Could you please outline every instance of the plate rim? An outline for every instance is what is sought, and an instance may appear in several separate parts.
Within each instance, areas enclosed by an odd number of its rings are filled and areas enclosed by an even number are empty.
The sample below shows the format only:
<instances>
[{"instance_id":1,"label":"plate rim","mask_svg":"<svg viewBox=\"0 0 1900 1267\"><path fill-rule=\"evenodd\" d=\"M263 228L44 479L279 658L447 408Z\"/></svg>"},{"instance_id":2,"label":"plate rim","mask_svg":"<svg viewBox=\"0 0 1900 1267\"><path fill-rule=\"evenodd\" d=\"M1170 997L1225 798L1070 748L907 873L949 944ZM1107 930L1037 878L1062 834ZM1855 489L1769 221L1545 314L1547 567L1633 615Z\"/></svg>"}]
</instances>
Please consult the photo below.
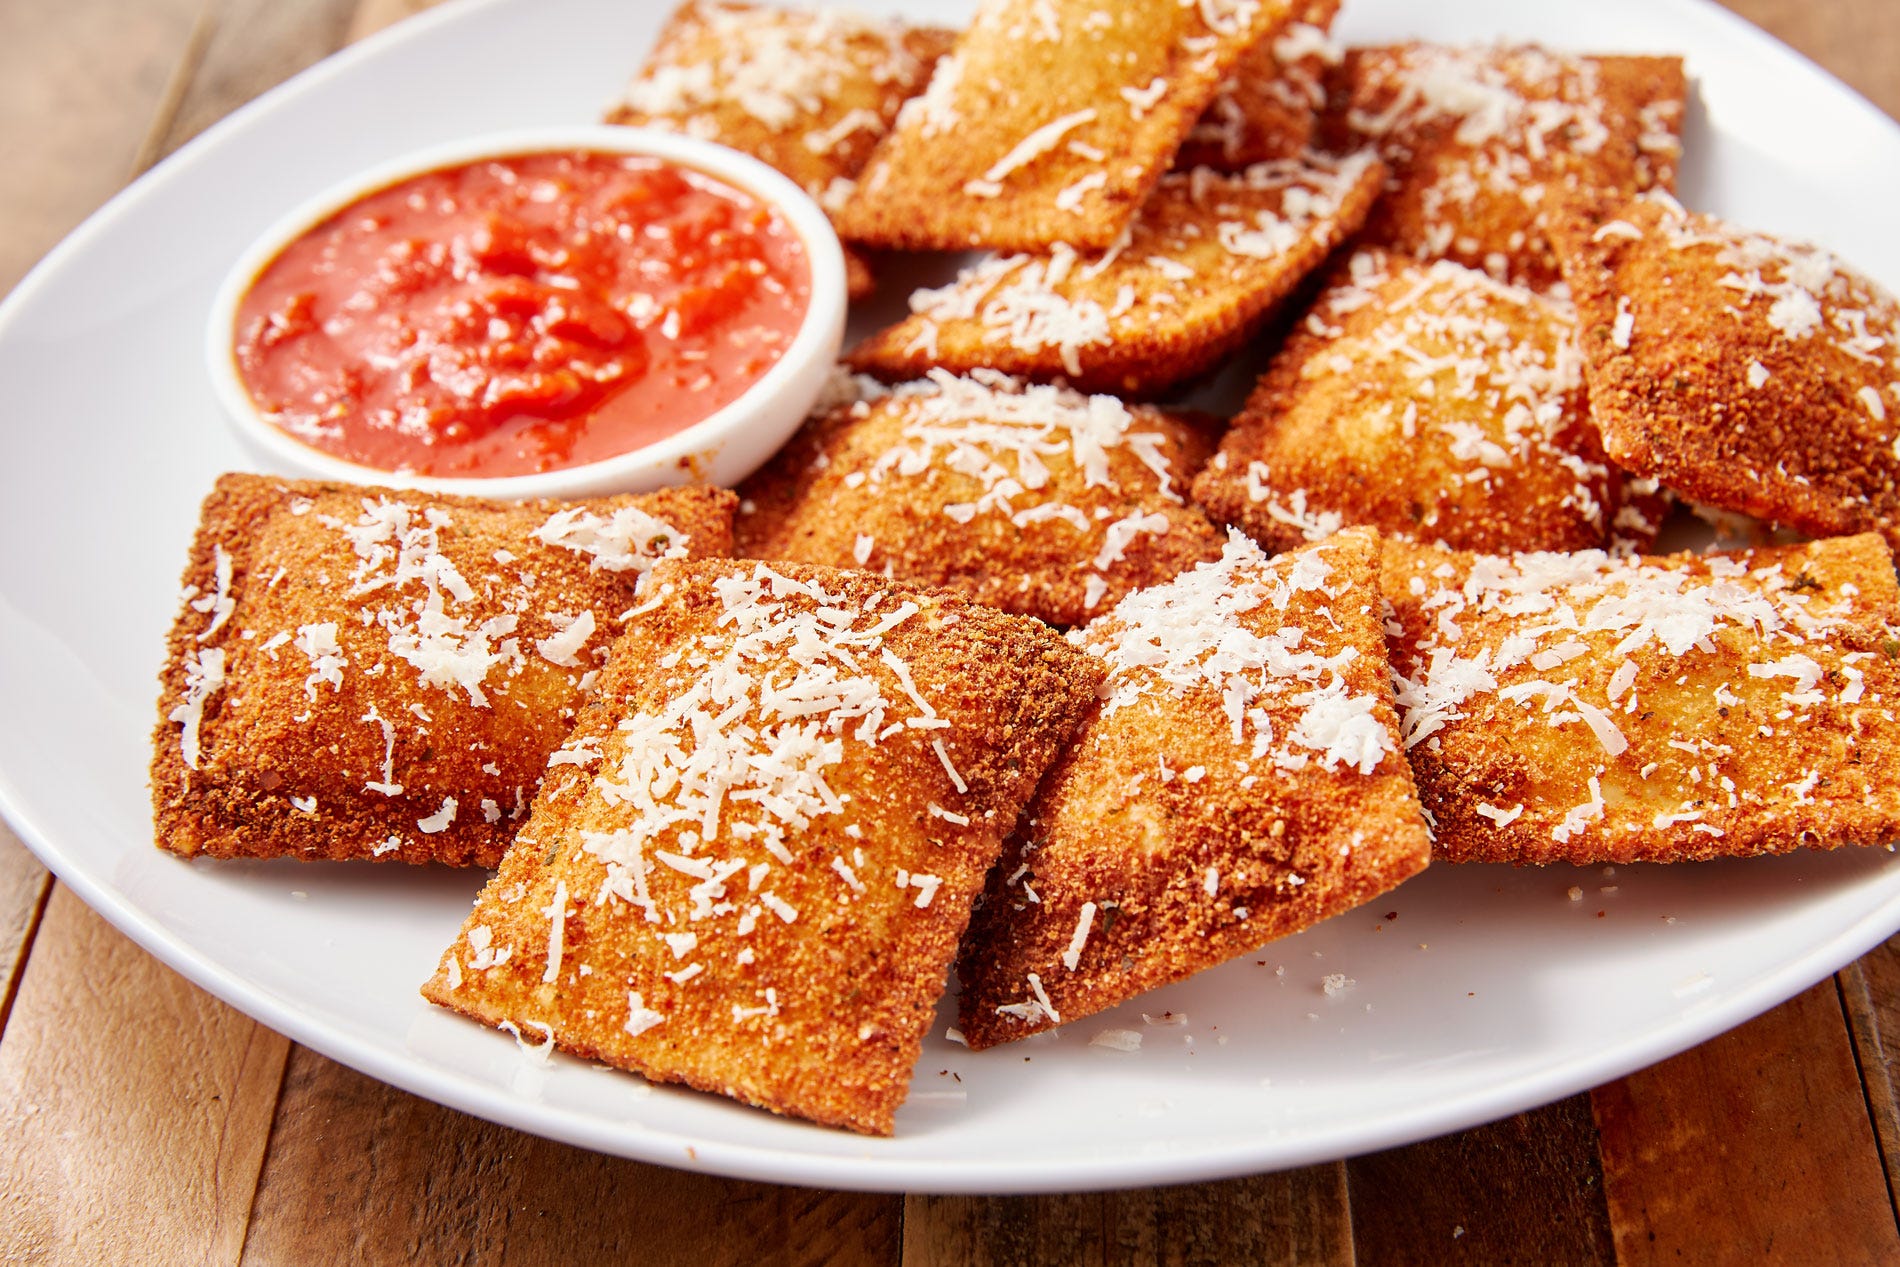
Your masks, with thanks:
<instances>
[{"instance_id":1,"label":"plate rim","mask_svg":"<svg viewBox=\"0 0 1900 1267\"><path fill-rule=\"evenodd\" d=\"M792 1152L778 1146L707 1140L667 1127L639 1126L521 1097L397 1050L386 1051L295 1007L233 969L190 948L133 902L111 891L45 829L11 771L0 767L0 813L41 863L82 901L151 955L224 1002L304 1046L390 1085L499 1124L609 1154L743 1179L871 1192L1012 1193L1078 1192L1206 1181L1339 1159L1443 1135L1576 1093L1678 1054L1777 1006L1854 961L1900 930L1900 893L1893 895L1829 938L1716 1005L1652 1025L1618 1043L1460 1095L1284 1147L1265 1134L1243 1143L1160 1156L1138 1153L1057 1168L1044 1161L879 1157L877 1139L864 1139L861 1153ZM429 39L439 28L475 21L485 10L526 5L532 0L448 0L333 53L232 111L115 193L42 257L0 302L0 339L74 258L172 182L189 178L204 155L279 106L401 46ZM1713 0L1666 0L1657 8L1678 10L1718 29L1758 58L1771 58L1886 131L1900 147L1900 123L1810 58Z\"/></svg>"}]
</instances>

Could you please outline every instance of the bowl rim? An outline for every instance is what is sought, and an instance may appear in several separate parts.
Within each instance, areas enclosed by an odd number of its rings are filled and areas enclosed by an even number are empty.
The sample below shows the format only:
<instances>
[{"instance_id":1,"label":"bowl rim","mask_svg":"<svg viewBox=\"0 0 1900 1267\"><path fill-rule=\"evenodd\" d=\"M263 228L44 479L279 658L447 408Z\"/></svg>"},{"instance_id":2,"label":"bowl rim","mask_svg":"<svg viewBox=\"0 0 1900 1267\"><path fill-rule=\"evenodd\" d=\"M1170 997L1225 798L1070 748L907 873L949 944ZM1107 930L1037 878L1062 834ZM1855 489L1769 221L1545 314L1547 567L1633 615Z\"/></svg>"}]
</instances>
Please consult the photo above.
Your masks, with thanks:
<instances>
[{"instance_id":1,"label":"bowl rim","mask_svg":"<svg viewBox=\"0 0 1900 1267\"><path fill-rule=\"evenodd\" d=\"M303 200L271 224L239 255L216 292L206 325L204 351L208 376L227 420L253 450L305 477L434 493L507 499L641 491L670 484L708 482L720 450L790 392L804 397L783 436L759 456L761 462L795 429L819 394L841 350L847 311L847 286L843 249L826 213L792 180L756 158L723 145L674 132L609 123L495 130L422 147L364 169ZM256 280L296 239L355 202L413 177L482 160L562 151L654 157L697 171L776 207L804 247L810 274L809 298L796 334L782 356L740 395L693 425L636 449L581 465L518 475L445 477L390 470L350 461L305 443L267 420L249 394L235 357L237 310ZM737 482L749 470L721 470L722 482Z\"/></svg>"}]
</instances>

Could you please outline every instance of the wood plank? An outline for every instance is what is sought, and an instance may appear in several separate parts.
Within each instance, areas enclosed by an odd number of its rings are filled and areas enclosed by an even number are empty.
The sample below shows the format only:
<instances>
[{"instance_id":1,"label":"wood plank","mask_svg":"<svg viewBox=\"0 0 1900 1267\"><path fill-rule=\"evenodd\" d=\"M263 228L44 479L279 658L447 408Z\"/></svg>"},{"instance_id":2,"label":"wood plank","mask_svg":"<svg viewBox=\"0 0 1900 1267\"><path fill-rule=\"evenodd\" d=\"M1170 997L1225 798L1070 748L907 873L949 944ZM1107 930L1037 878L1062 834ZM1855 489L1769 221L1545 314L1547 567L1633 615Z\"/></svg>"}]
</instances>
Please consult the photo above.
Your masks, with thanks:
<instances>
[{"instance_id":1,"label":"wood plank","mask_svg":"<svg viewBox=\"0 0 1900 1267\"><path fill-rule=\"evenodd\" d=\"M120 935L61 886L54 889L0 1051L0 1261L233 1262L241 1245L288 1042L190 985Z\"/></svg>"},{"instance_id":2,"label":"wood plank","mask_svg":"<svg viewBox=\"0 0 1900 1267\"><path fill-rule=\"evenodd\" d=\"M1443 1138L1355 1159L1346 1164L1350 1182L1353 1242L1360 1267L1413 1263L1559 1263L1580 1265L1615 1261L1588 1096L1579 1095L1528 1113Z\"/></svg>"},{"instance_id":3,"label":"wood plank","mask_svg":"<svg viewBox=\"0 0 1900 1267\"><path fill-rule=\"evenodd\" d=\"M381 30L401 20L439 4L443 0L360 0L349 27L348 37L352 42Z\"/></svg>"},{"instance_id":4,"label":"wood plank","mask_svg":"<svg viewBox=\"0 0 1900 1267\"><path fill-rule=\"evenodd\" d=\"M0 841L0 947L9 988L0 998L0 1025L5 1023L17 962L44 902L46 915L0 1050L0 1086L42 1089L37 1096L5 1095L11 1118L2 1117L0 1260L14 1261L27 1253L120 1260L234 1261L243 1242L288 1043L165 970L59 888L46 900L47 883L15 841ZM58 6L8 6L0 18L0 59L21 59L11 75L0 75L0 105L32 107L36 148L26 161L45 164L45 178L13 182L0 195L0 223L8 228L1 251L24 249L41 222L60 233L130 176L228 110L338 45L350 14L349 0L292 7L238 0L98 4L82 1ZM22 210L8 201L20 189L59 195L58 206ZM124 1059L127 1034L137 1035L135 1062ZM30 17L41 25L7 35Z\"/></svg>"},{"instance_id":5,"label":"wood plank","mask_svg":"<svg viewBox=\"0 0 1900 1267\"><path fill-rule=\"evenodd\" d=\"M0 823L0 1036L4 1034L15 996L52 882L49 876L33 856L4 825Z\"/></svg>"},{"instance_id":6,"label":"wood plank","mask_svg":"<svg viewBox=\"0 0 1900 1267\"><path fill-rule=\"evenodd\" d=\"M195 20L204 0L144 0L129 6L118 0L61 0L57 3L0 4L0 130L7 138L8 177L0 186L0 290L10 289L36 260L91 211L111 196L133 172L148 126L171 84L171 72L192 40Z\"/></svg>"},{"instance_id":7,"label":"wood plank","mask_svg":"<svg viewBox=\"0 0 1900 1267\"><path fill-rule=\"evenodd\" d=\"M1887 0L1863 0L1859 3L1816 3L1812 0L1721 0L1729 8L1813 59L1892 116L1900 117L1900 7Z\"/></svg>"},{"instance_id":8,"label":"wood plank","mask_svg":"<svg viewBox=\"0 0 1900 1267\"><path fill-rule=\"evenodd\" d=\"M1853 1041L1857 1064L1883 1164L1890 1202L1900 1221L1900 937L1895 937L1837 975Z\"/></svg>"},{"instance_id":9,"label":"wood plank","mask_svg":"<svg viewBox=\"0 0 1900 1267\"><path fill-rule=\"evenodd\" d=\"M195 63L175 107L154 131L153 158L163 157L239 106L337 50L346 42L357 0L302 0L290 5L277 0L212 0Z\"/></svg>"},{"instance_id":10,"label":"wood plank","mask_svg":"<svg viewBox=\"0 0 1900 1267\"><path fill-rule=\"evenodd\" d=\"M1593 1091L1607 1198L1619 1261L1627 1267L1649 1264L1760 1262L1795 1258L1809 1262L1864 1263L1900 1261L1900 1243L1835 984L1829 979L1766 1015L1668 1061Z\"/></svg>"},{"instance_id":11,"label":"wood plank","mask_svg":"<svg viewBox=\"0 0 1900 1267\"><path fill-rule=\"evenodd\" d=\"M246 1252L257 1261L299 1261L298 1255L272 1251L295 1242L272 1238L290 1230L304 1236L302 1259L336 1257L337 1233L361 1222L346 1200L338 1222L308 1221L301 1229L276 1221L293 1214L286 1202L330 1200L339 1164L363 1149L336 1143L351 1139L379 1146L433 1138L464 1141L454 1153L432 1148L431 1165L388 1165L367 1188L393 1188L392 1205L407 1200L437 1214L437 1222L467 1219L471 1239L457 1240L451 1228L413 1224L418 1209L409 1209L407 1222L386 1211L377 1226L392 1235L371 1248L386 1247L389 1262L422 1256L443 1261L485 1261L502 1256L485 1248L499 1230L511 1260L538 1261L569 1249L626 1243L606 1239L629 1232L625 1211L637 1207L700 1213L713 1228L663 1230L651 1244L630 1246L657 1261L741 1261L732 1242L718 1235L731 1230L728 1218L752 1232L749 1260L763 1256L761 1237L777 1248L776 1261L799 1261L794 1249L811 1239L837 1247L821 1234L835 1227L886 1250L869 1261L889 1261L893 1221L888 1200L874 1219L854 1223L833 1207L831 1194L733 1184L596 1157L473 1121L380 1086L300 1050L278 1117L279 1136L257 1197L258 1215ZM1143 1261L1201 1261L1200 1257L1162 1257L1163 1251L1179 1255L1227 1234L1215 1225L1235 1220L1239 1211L1264 1209L1286 1221L1274 1243L1304 1234L1322 1243L1305 1242L1301 1261L1350 1261L1352 1236L1344 1218L1344 1168L1321 1167L1333 1179L1316 1190L1338 1190L1340 1215L1329 1223L1299 1201L1261 1200L1234 1192L1245 1185L1274 1184L1282 1176L1150 1193L1111 1194L1104 1197L1029 1198L1018 1202L967 1202L960 1212L952 1199L915 1198L909 1214L929 1261L948 1261L926 1227L931 1217L947 1213L972 1225L972 1235L1009 1226L1015 1241L1023 1243L1021 1210L998 1212L994 1207L1040 1202L1073 1203L1102 1215L1097 1240L1104 1258L1132 1255ZM499 1183L498 1209L485 1221L474 1216L473 1182L443 1192L443 1155L471 1169L504 1164L511 1173L486 1175L485 1184ZM218 114L199 97L183 96L155 148L167 151ZM424 5L412 0L363 0L348 27L352 35L364 33ZM588 1166L633 1167L639 1178L614 1181L631 1185L619 1202ZM553 1199L562 1190L581 1194L594 1219L577 1235L552 1225L590 1212L574 1208L577 1198ZM284 13L279 29L317 30L334 18L334 6L319 19ZM319 1121L335 1132L326 1139L299 1138L300 1122ZM268 82L263 75L232 80L245 98ZM208 61L215 61L218 36L236 28L218 26L202 48ZM4 27L16 14L0 14L0 49L9 46ZM0 1177L0 1192L16 1193L20 1186ZM270 6L252 3L234 6L266 14ZM300 1098L296 1086L307 1076L310 1097ZM903 1243L911 1251L913 1226L906 1224ZM372 1105L359 1114L354 1106L360 1096ZM0 1238L16 1220L0 1218ZM1774 0L1791 13L1807 7ZM0 1139L14 1140L18 1133L8 1126ZM1061 1238L1041 1237L1036 1244L1056 1244ZM438 1117L464 1125L445 1128ZM241 42L229 45L233 54L242 53ZM0 1239L0 1259L10 1246ZM0 1081L0 1093L14 1089ZM243 59L233 56L234 73Z\"/></svg>"},{"instance_id":12,"label":"wood plank","mask_svg":"<svg viewBox=\"0 0 1900 1267\"><path fill-rule=\"evenodd\" d=\"M0 7L0 118L10 139L9 161L16 178L0 186L0 287L9 287L45 249L132 176L226 112L337 47L350 23L356 0L327 0L285 6L268 0L144 0L134 7L83 0L57 5ZM3 1029L48 890L48 876L4 827L0 827L0 1033ZM84 55L84 70L69 62Z\"/></svg>"},{"instance_id":13,"label":"wood plank","mask_svg":"<svg viewBox=\"0 0 1900 1267\"><path fill-rule=\"evenodd\" d=\"M957 1267L969 1263L1010 1264L1352 1264L1353 1250L1347 1208L1344 1166L1334 1163L1295 1171L1199 1185L1119 1192L1021 1197L910 1196L904 1200L904 1267Z\"/></svg>"},{"instance_id":14,"label":"wood plank","mask_svg":"<svg viewBox=\"0 0 1900 1267\"><path fill-rule=\"evenodd\" d=\"M901 1198L782 1187L688 1173L596 1154L487 1123L395 1090L300 1047L292 1055L254 1208L243 1261L263 1264L334 1261L362 1264L634 1261L712 1267L716 1264L893 1264L897 1261Z\"/></svg>"}]
</instances>

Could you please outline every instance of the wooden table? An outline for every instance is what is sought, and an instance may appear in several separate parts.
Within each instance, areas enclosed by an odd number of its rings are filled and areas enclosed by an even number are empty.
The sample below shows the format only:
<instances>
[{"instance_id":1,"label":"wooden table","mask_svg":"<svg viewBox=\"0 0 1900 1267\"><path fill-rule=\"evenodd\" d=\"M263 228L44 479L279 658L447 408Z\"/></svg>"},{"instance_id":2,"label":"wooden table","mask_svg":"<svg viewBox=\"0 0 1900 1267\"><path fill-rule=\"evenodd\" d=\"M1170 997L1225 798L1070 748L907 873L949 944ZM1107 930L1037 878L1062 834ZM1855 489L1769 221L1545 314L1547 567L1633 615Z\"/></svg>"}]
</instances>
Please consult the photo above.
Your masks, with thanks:
<instances>
[{"instance_id":1,"label":"wooden table","mask_svg":"<svg viewBox=\"0 0 1900 1267\"><path fill-rule=\"evenodd\" d=\"M0 1262L442 1263L587 1261L960 1263L967 1262L1900 1262L1900 938L1758 1020L1658 1066L1526 1115L1411 1147L1297 1171L1194 1186L1096 1195L986 1198L856 1195L724 1180L600 1156L491 1125L394 1090L295 1045L195 988L135 947L60 886L0 827ZM0 122L9 173L0 187L0 288L10 287L54 242L123 183L232 108L295 71L430 0L22 0L0 6ZM1729 0L1732 7L1828 66L1890 113L1900 114L1900 4L1892 0Z\"/></svg>"}]
</instances>

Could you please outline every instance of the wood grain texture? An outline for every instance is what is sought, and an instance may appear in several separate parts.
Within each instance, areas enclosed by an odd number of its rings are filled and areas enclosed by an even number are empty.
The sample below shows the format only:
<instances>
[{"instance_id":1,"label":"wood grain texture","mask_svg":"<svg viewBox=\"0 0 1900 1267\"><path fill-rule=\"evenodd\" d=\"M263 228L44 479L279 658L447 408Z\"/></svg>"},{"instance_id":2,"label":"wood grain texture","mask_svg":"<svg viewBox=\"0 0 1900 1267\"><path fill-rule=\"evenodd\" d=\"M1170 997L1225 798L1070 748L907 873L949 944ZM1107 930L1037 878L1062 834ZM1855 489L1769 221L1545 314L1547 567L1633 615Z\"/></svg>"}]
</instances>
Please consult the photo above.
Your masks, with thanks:
<instances>
[{"instance_id":1,"label":"wood grain texture","mask_svg":"<svg viewBox=\"0 0 1900 1267\"><path fill-rule=\"evenodd\" d=\"M47 872L4 824L0 824L0 1036L4 1034L15 996L52 882Z\"/></svg>"},{"instance_id":2,"label":"wood grain texture","mask_svg":"<svg viewBox=\"0 0 1900 1267\"><path fill-rule=\"evenodd\" d=\"M1900 5L1890 0L1722 0L1725 6L1811 58L1891 115L1900 117Z\"/></svg>"},{"instance_id":3,"label":"wood grain texture","mask_svg":"<svg viewBox=\"0 0 1900 1267\"><path fill-rule=\"evenodd\" d=\"M0 960L8 984L0 1015L8 1022L0 1046L0 1261L90 1261L141 1255L231 1262L242 1239L287 1045L285 1040L208 997L144 954L48 879L10 835L0 845ZM11 286L35 258L149 160L155 127L183 91L181 69L205 34L201 0L155 0L132 7L103 0L70 0L61 4L0 6L0 114L8 135L11 178L0 187L0 284ZM30 948L32 958L21 972L17 956Z\"/></svg>"},{"instance_id":4,"label":"wood grain texture","mask_svg":"<svg viewBox=\"0 0 1900 1267\"><path fill-rule=\"evenodd\" d=\"M1531 1112L1447 1137L1355 1159L1348 1163L1354 1244L1359 1267L1445 1263L1595 1264L1612 1262L1614 1255L1588 1096L1576 1096Z\"/></svg>"},{"instance_id":5,"label":"wood grain texture","mask_svg":"<svg viewBox=\"0 0 1900 1267\"><path fill-rule=\"evenodd\" d=\"M288 1046L286 1040L210 998L126 940L61 886L52 895L0 1051L0 1262L233 1262L242 1242Z\"/></svg>"},{"instance_id":6,"label":"wood grain texture","mask_svg":"<svg viewBox=\"0 0 1900 1267\"><path fill-rule=\"evenodd\" d=\"M1349 1165L1209 1185L1140 1192L1041 1198L862 1197L719 1180L600 1157L476 1121L378 1084L297 1048L284 1075L285 1044L158 966L48 883L22 848L0 836L0 1169L0 1261L222 1261L283 1262L894 1262L1203 1262L1604 1261L1611 1205L1578 1160L1595 1136L1580 1101ZM1751 1260L1765 1243L1792 1257L1889 1258L1896 1142L1895 1054L1900 1052L1900 948L1892 942L1839 977L1847 1018L1814 1005L1737 1046L1726 1039L1598 1093L1613 1154L1625 1262L1697 1257ZM135 169L329 48L429 6L430 0L138 0L0 4L0 116L15 177L0 186L0 288ZM1891 0L1730 0L1731 7L1817 58L1890 112L1900 114L1900 5ZM1745 1226L1755 1239L1708 1248L1708 1229ZM1799 1214L1830 1220L1821 1240L1792 1224ZM1840 1075L1858 1057L1866 1099ZM24 975L16 970L37 921L41 931ZM6 1027L6 998L18 981L13 1027Z\"/></svg>"},{"instance_id":7,"label":"wood grain texture","mask_svg":"<svg viewBox=\"0 0 1900 1267\"><path fill-rule=\"evenodd\" d=\"M971 1263L1008 1265L1105 1264L1351 1264L1353 1260L1344 1167L1338 1163L1278 1174L1198 1185L1108 1193L1022 1197L911 1196L904 1203L904 1267L957 1267Z\"/></svg>"},{"instance_id":8,"label":"wood grain texture","mask_svg":"<svg viewBox=\"0 0 1900 1267\"><path fill-rule=\"evenodd\" d=\"M160 117L153 130L152 158L163 157L238 107L343 46L357 5L355 0L211 0L200 33L180 74L181 88L173 108Z\"/></svg>"},{"instance_id":9,"label":"wood grain texture","mask_svg":"<svg viewBox=\"0 0 1900 1267\"><path fill-rule=\"evenodd\" d=\"M1794 1261L1846 1264L1900 1262L1900 1227L1896 1227L1835 984L1829 979L1767 1014L1666 1062L1593 1091L1606 1192L1619 1262L1625 1265Z\"/></svg>"},{"instance_id":10,"label":"wood grain texture","mask_svg":"<svg viewBox=\"0 0 1900 1267\"><path fill-rule=\"evenodd\" d=\"M359 0L348 29L348 40L354 41L381 30L403 19L438 5L443 0Z\"/></svg>"},{"instance_id":11,"label":"wood grain texture","mask_svg":"<svg viewBox=\"0 0 1900 1267\"><path fill-rule=\"evenodd\" d=\"M50 880L10 834L0 841L0 1027L13 1018L0 1043L0 1261L237 1261L288 1049L288 1041L223 1005L146 955ZM0 6L0 103L10 139L31 138L9 157L16 178L0 186L0 276L9 285L36 255L129 177L271 83L334 49L347 22L347 4L276 6L242 0L147 0L138 5L63 1L60 5Z\"/></svg>"},{"instance_id":12,"label":"wood grain texture","mask_svg":"<svg viewBox=\"0 0 1900 1267\"><path fill-rule=\"evenodd\" d=\"M402 1093L299 1047L291 1057L243 1260L263 1264L345 1261L358 1265L634 1262L702 1267L724 1264L896 1264L901 1198L792 1188L722 1179L604 1156L496 1126Z\"/></svg>"},{"instance_id":13,"label":"wood grain texture","mask_svg":"<svg viewBox=\"0 0 1900 1267\"><path fill-rule=\"evenodd\" d=\"M133 172L151 122L171 84L173 70L191 40L201 0L60 0L56 3L0 3L0 134L6 137L7 178L0 183L0 288L9 290L34 262L85 216L114 193Z\"/></svg>"},{"instance_id":14,"label":"wood grain texture","mask_svg":"<svg viewBox=\"0 0 1900 1267\"><path fill-rule=\"evenodd\" d=\"M1900 1222L1900 937L1893 938L1837 975L1853 1041L1857 1065L1879 1148L1891 1204Z\"/></svg>"}]
</instances>

